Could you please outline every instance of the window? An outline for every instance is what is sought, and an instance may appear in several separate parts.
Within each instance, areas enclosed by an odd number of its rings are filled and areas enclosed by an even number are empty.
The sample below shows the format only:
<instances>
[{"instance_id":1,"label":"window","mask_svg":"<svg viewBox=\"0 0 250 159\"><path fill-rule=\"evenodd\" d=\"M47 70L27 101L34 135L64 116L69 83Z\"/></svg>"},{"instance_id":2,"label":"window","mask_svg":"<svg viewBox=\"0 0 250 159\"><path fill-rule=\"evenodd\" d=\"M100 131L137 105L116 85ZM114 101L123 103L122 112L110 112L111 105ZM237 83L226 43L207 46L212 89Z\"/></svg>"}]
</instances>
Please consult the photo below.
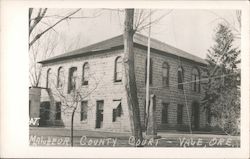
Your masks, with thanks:
<instances>
[{"instance_id":1,"label":"window","mask_svg":"<svg viewBox=\"0 0 250 159\"><path fill-rule=\"evenodd\" d=\"M153 66L152 67L153 63L151 57L150 59L150 64L149 68L150 66L149 71L149 84L152 84L152 72L153 74L152 70ZM147 60L146 58L145 67L145 84L147 81Z\"/></svg>"},{"instance_id":2,"label":"window","mask_svg":"<svg viewBox=\"0 0 250 159\"><path fill-rule=\"evenodd\" d=\"M49 120L50 118L50 102L48 101L43 102L41 103L40 112L40 116L41 120Z\"/></svg>"},{"instance_id":3,"label":"window","mask_svg":"<svg viewBox=\"0 0 250 159\"><path fill-rule=\"evenodd\" d=\"M168 108L169 104L167 103L162 103L162 124L164 124L168 123Z\"/></svg>"},{"instance_id":4,"label":"window","mask_svg":"<svg viewBox=\"0 0 250 159\"><path fill-rule=\"evenodd\" d=\"M115 63L114 80L116 82L118 82L122 81L122 59L120 56L116 58Z\"/></svg>"},{"instance_id":5,"label":"window","mask_svg":"<svg viewBox=\"0 0 250 159\"><path fill-rule=\"evenodd\" d=\"M180 67L178 69L178 89L182 89L183 91L183 86L184 76L183 69L184 68Z\"/></svg>"},{"instance_id":6,"label":"window","mask_svg":"<svg viewBox=\"0 0 250 159\"><path fill-rule=\"evenodd\" d=\"M83 121L87 120L88 105L88 101L82 101L81 104L80 118L80 121Z\"/></svg>"},{"instance_id":7,"label":"window","mask_svg":"<svg viewBox=\"0 0 250 159\"><path fill-rule=\"evenodd\" d=\"M51 70L50 67L47 71L47 73L46 86L47 88L51 88Z\"/></svg>"},{"instance_id":8,"label":"window","mask_svg":"<svg viewBox=\"0 0 250 159\"><path fill-rule=\"evenodd\" d=\"M163 86L169 86L169 66L165 61L162 66L162 78Z\"/></svg>"},{"instance_id":9,"label":"window","mask_svg":"<svg viewBox=\"0 0 250 159\"><path fill-rule=\"evenodd\" d=\"M90 64L86 63L83 65L82 74L82 85L88 85L89 77L89 65Z\"/></svg>"},{"instance_id":10,"label":"window","mask_svg":"<svg viewBox=\"0 0 250 159\"><path fill-rule=\"evenodd\" d=\"M209 106L206 110L207 124L209 124L210 126L211 122L211 108Z\"/></svg>"},{"instance_id":11,"label":"window","mask_svg":"<svg viewBox=\"0 0 250 159\"><path fill-rule=\"evenodd\" d=\"M122 111L121 100L114 100L113 103L113 117L112 121L114 122L118 120L117 119L119 116L120 118L123 112Z\"/></svg>"},{"instance_id":12,"label":"window","mask_svg":"<svg viewBox=\"0 0 250 159\"><path fill-rule=\"evenodd\" d=\"M56 109L55 120L61 120L61 102L56 102Z\"/></svg>"},{"instance_id":13,"label":"window","mask_svg":"<svg viewBox=\"0 0 250 159\"><path fill-rule=\"evenodd\" d=\"M76 85L77 73L77 68L75 67L71 67L69 70L69 78L68 82L69 80L68 85L68 93L72 92L71 91L76 89Z\"/></svg>"},{"instance_id":14,"label":"window","mask_svg":"<svg viewBox=\"0 0 250 159\"><path fill-rule=\"evenodd\" d=\"M183 105L182 104L178 104L177 107L177 124L182 124L183 122Z\"/></svg>"},{"instance_id":15,"label":"window","mask_svg":"<svg viewBox=\"0 0 250 159\"><path fill-rule=\"evenodd\" d=\"M60 66L58 70L57 83L57 87L59 88L63 87L64 81L64 69L61 67Z\"/></svg>"},{"instance_id":16,"label":"window","mask_svg":"<svg viewBox=\"0 0 250 159\"><path fill-rule=\"evenodd\" d=\"M200 80L199 82L200 78L200 75L198 69L194 68L196 69L193 69L192 74L192 90L196 92L200 92Z\"/></svg>"},{"instance_id":17,"label":"window","mask_svg":"<svg viewBox=\"0 0 250 159\"><path fill-rule=\"evenodd\" d=\"M103 111L104 105L104 101L103 100L99 100L98 102L97 100L96 107L96 128L102 128L103 126L103 113L104 109Z\"/></svg>"}]
</instances>

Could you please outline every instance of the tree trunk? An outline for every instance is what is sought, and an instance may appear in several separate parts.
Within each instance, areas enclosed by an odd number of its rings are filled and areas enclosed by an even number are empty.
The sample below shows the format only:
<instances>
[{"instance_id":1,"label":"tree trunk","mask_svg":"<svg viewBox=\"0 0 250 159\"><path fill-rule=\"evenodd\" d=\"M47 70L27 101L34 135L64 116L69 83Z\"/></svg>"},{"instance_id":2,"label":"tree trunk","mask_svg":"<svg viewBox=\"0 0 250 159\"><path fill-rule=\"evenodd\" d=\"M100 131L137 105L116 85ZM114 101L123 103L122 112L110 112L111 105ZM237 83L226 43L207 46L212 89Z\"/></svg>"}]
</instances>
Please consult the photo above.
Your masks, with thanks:
<instances>
[{"instance_id":1,"label":"tree trunk","mask_svg":"<svg viewBox=\"0 0 250 159\"><path fill-rule=\"evenodd\" d=\"M142 142L142 133L140 119L139 107L137 95L137 91L135 75L134 64L133 40L134 32L135 34L133 27L134 9L125 9L125 19L124 40L124 58L125 78L125 85L127 96L127 101L129 110L129 114L131 126L132 133L136 140L141 140Z\"/></svg>"},{"instance_id":2,"label":"tree trunk","mask_svg":"<svg viewBox=\"0 0 250 159\"><path fill-rule=\"evenodd\" d=\"M76 108L74 108L72 113L71 120L71 138L70 136L71 140L71 147L73 147L73 136L74 138L73 133L74 128L73 130L74 124L74 116Z\"/></svg>"}]
</instances>

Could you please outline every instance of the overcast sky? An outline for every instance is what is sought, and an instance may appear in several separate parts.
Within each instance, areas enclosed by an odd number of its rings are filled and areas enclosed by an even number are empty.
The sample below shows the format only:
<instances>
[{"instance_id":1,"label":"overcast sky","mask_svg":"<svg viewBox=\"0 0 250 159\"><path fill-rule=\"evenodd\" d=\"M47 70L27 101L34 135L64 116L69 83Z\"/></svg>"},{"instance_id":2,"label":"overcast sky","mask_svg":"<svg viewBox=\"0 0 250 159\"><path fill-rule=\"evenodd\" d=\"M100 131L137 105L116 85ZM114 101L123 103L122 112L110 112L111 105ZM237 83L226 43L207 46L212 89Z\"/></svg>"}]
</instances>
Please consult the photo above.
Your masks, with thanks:
<instances>
[{"instance_id":1,"label":"overcast sky","mask_svg":"<svg viewBox=\"0 0 250 159\"><path fill-rule=\"evenodd\" d=\"M152 16L152 20L165 15L159 22L152 25L152 30L151 37L171 45L195 55L205 59L207 51L213 43L214 30L219 22L226 20L232 25L238 28L238 26L235 15L235 10L177 10L175 9L171 10L157 10ZM98 15L97 17L91 18L76 19L63 22L56 27L55 30L59 40L55 55L74 49L83 47L90 44L104 40L123 33L124 13L123 11L100 9L83 9L75 16L89 16ZM60 12L65 14L71 10L51 10L47 13L52 14ZM148 30L146 29L140 32L145 35L148 35Z\"/></svg>"}]
</instances>

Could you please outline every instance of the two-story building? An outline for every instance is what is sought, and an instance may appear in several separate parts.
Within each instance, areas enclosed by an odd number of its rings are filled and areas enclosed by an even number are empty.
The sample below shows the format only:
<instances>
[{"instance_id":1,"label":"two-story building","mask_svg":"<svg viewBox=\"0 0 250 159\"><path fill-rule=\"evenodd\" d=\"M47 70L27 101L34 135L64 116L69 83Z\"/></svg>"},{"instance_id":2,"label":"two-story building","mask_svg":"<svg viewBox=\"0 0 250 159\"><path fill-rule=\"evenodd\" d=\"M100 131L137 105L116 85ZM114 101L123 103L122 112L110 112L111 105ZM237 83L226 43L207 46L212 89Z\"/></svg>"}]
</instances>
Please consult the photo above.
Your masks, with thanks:
<instances>
[{"instance_id":1,"label":"two-story building","mask_svg":"<svg viewBox=\"0 0 250 159\"><path fill-rule=\"evenodd\" d=\"M74 122L75 127L81 129L86 129L108 131L126 132L130 131L130 126L129 115L124 82L124 69L123 65L124 47L123 34L113 38L76 50L50 58L40 62L43 66L42 73L41 87L48 87L50 91L43 90L41 94L40 122L40 126L46 126L59 125L69 127L70 125L72 108L76 107ZM210 117L201 104L201 101L204 95L204 91L200 80L206 66L205 60L157 40L151 38L150 74L149 78L150 88L150 94L156 95L156 121L158 129L165 130L187 130L190 128L193 130L200 130L205 129L210 121ZM134 34L134 41L135 73L136 78L137 92L139 103L141 123L144 127L145 111L147 51L147 37L139 34ZM55 103L51 105L51 100Z\"/></svg>"}]
</instances>

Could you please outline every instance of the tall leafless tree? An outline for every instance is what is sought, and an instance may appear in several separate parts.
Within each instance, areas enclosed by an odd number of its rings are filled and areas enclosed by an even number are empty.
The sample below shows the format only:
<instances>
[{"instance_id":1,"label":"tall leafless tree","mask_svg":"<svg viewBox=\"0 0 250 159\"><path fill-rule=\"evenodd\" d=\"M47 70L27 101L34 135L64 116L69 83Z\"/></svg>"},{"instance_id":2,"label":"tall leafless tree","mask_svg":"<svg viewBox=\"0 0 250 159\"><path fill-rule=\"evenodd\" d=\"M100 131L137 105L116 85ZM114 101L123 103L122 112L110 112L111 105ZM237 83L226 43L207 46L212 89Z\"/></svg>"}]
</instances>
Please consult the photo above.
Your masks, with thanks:
<instances>
[{"instance_id":1,"label":"tall leafless tree","mask_svg":"<svg viewBox=\"0 0 250 159\"><path fill-rule=\"evenodd\" d=\"M134 9L125 9L125 18L124 39L124 58L125 78L125 84L127 96L127 100L131 125L132 133L137 140L140 139L142 142L142 130L140 120L139 106L138 102L137 91L135 75L134 64L133 40L133 38L135 31L133 27L134 13Z\"/></svg>"}]
</instances>

